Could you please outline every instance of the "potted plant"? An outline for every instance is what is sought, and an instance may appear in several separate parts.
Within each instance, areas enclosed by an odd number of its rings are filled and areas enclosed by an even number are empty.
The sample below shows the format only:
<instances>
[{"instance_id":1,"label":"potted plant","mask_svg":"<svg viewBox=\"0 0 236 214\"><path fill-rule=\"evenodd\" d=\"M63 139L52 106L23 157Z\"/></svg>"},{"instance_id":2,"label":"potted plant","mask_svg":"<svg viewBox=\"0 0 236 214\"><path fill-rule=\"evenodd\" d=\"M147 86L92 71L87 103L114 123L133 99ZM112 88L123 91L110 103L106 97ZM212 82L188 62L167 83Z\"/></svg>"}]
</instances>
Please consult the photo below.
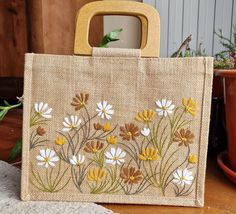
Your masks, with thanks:
<instances>
[{"instance_id":1,"label":"potted plant","mask_svg":"<svg viewBox=\"0 0 236 214\"><path fill-rule=\"evenodd\" d=\"M228 152L224 152L218 155L218 162L220 166L226 174L232 181L236 182L236 24L234 27L233 37L232 42L230 39L223 36L222 30L218 30L220 31L214 33L220 38L220 42L225 49L216 55L216 58L214 64L215 72L216 76L219 76L223 78L224 94L225 105L226 115L226 122L228 142Z\"/></svg>"}]
</instances>

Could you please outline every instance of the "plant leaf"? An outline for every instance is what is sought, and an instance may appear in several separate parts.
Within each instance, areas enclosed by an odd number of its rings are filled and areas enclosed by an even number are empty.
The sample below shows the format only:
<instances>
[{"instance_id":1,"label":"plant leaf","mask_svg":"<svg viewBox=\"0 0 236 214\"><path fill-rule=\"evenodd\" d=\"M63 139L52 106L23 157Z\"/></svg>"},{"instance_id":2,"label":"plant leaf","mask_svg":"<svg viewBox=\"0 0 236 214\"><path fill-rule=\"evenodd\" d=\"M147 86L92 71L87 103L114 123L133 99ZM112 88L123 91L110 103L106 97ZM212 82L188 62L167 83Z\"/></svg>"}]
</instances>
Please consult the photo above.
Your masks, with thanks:
<instances>
[{"instance_id":1,"label":"plant leaf","mask_svg":"<svg viewBox=\"0 0 236 214\"><path fill-rule=\"evenodd\" d=\"M118 29L114 30L108 33L104 36L100 45L98 46L105 48L109 47L108 44L110 42L118 41L119 39L119 33L124 29Z\"/></svg>"},{"instance_id":2,"label":"plant leaf","mask_svg":"<svg viewBox=\"0 0 236 214\"><path fill-rule=\"evenodd\" d=\"M3 101L6 106L12 106L5 100Z\"/></svg>"},{"instance_id":3,"label":"plant leaf","mask_svg":"<svg viewBox=\"0 0 236 214\"><path fill-rule=\"evenodd\" d=\"M4 109L0 111L0 121L3 120L8 111L8 109Z\"/></svg>"},{"instance_id":4,"label":"plant leaf","mask_svg":"<svg viewBox=\"0 0 236 214\"><path fill-rule=\"evenodd\" d=\"M14 160L17 156L21 154L22 148L22 139L19 139L16 143L12 150L11 151L8 159L9 161Z\"/></svg>"}]
</instances>

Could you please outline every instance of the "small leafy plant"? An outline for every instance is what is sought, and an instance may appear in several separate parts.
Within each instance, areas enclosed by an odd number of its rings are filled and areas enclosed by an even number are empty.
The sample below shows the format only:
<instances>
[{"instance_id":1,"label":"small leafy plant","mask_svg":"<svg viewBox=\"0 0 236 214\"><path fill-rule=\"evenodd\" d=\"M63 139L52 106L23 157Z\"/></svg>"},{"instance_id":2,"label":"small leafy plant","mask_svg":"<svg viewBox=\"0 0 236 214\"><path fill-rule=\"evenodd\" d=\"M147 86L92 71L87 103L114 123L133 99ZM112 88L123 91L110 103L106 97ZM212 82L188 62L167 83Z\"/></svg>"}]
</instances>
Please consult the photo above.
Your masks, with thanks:
<instances>
[{"instance_id":1,"label":"small leafy plant","mask_svg":"<svg viewBox=\"0 0 236 214\"><path fill-rule=\"evenodd\" d=\"M236 23L234 26L233 38L232 41L224 36L223 35L222 29L219 29L219 32L214 32L216 36L218 36L220 39L220 44L226 49L222 51L215 55L215 58L214 67L220 69L236 69Z\"/></svg>"}]
</instances>

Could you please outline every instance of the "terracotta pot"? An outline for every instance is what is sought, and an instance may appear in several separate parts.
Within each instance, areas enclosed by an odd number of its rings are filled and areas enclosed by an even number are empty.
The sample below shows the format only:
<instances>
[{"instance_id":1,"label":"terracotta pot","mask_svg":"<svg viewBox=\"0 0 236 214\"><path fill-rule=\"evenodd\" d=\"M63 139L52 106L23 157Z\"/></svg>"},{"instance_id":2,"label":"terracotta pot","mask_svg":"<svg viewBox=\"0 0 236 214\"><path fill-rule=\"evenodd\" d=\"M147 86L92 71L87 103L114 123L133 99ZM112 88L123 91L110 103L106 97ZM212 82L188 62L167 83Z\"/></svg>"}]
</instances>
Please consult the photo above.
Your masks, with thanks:
<instances>
[{"instance_id":1,"label":"terracotta pot","mask_svg":"<svg viewBox=\"0 0 236 214\"><path fill-rule=\"evenodd\" d=\"M226 117L227 136L228 138L228 153L230 166L235 172L236 170L236 70L215 70L215 75L223 77L224 94Z\"/></svg>"},{"instance_id":2,"label":"terracotta pot","mask_svg":"<svg viewBox=\"0 0 236 214\"><path fill-rule=\"evenodd\" d=\"M22 110L20 109L14 109L10 111L9 111L7 115L5 117L0 123L0 160L8 161L9 155L12 149L15 145L18 139L20 139L22 136ZM19 160L19 159L20 158L16 159Z\"/></svg>"}]
</instances>

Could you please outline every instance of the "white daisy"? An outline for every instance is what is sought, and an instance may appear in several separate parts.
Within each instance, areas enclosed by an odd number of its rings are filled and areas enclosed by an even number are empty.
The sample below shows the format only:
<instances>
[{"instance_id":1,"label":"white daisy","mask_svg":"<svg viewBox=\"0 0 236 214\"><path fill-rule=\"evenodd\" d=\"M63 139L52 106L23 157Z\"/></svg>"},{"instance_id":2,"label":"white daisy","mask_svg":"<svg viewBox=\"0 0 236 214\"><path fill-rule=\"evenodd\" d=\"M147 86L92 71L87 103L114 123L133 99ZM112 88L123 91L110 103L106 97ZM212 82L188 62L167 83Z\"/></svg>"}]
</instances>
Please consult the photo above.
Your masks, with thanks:
<instances>
[{"instance_id":1,"label":"white daisy","mask_svg":"<svg viewBox=\"0 0 236 214\"><path fill-rule=\"evenodd\" d=\"M141 134L146 137L149 136L150 132L150 129L149 128L145 128L145 127L141 130Z\"/></svg>"},{"instance_id":2,"label":"white daisy","mask_svg":"<svg viewBox=\"0 0 236 214\"><path fill-rule=\"evenodd\" d=\"M47 103L39 102L41 103L35 103L34 106L35 111L41 116L47 119L48 119L52 118L51 111L52 113L52 108L49 108Z\"/></svg>"},{"instance_id":3,"label":"white daisy","mask_svg":"<svg viewBox=\"0 0 236 214\"><path fill-rule=\"evenodd\" d=\"M40 155L36 156L36 159L41 162L38 162L38 165L43 166L47 168L48 168L49 165L53 167L55 166L55 165L54 161L55 162L59 161L59 157L54 154L56 154L55 151L48 148L46 149L41 149L40 151Z\"/></svg>"},{"instance_id":4,"label":"white daisy","mask_svg":"<svg viewBox=\"0 0 236 214\"><path fill-rule=\"evenodd\" d=\"M175 107L174 103L173 105L171 100L163 99L161 100L156 101L156 104L158 108L156 110L158 113L158 115L166 117L167 115L172 113Z\"/></svg>"},{"instance_id":5,"label":"white daisy","mask_svg":"<svg viewBox=\"0 0 236 214\"><path fill-rule=\"evenodd\" d=\"M192 182L194 178L191 171L190 172L187 168L183 170L179 169L177 169L173 174L173 182L177 184L177 185L181 185L183 187L185 184L188 185L192 184Z\"/></svg>"},{"instance_id":6,"label":"white daisy","mask_svg":"<svg viewBox=\"0 0 236 214\"><path fill-rule=\"evenodd\" d=\"M103 120L104 118L108 120L111 119L111 115L115 114L114 113L114 110L112 109L112 105L108 104L108 102L106 101L102 101L98 103L97 102L97 107L96 111L98 112L98 116L102 118Z\"/></svg>"},{"instance_id":7,"label":"white daisy","mask_svg":"<svg viewBox=\"0 0 236 214\"><path fill-rule=\"evenodd\" d=\"M123 162L125 161L124 158L126 156L126 152L119 148L116 148L118 149L112 147L110 151L105 153L105 157L107 158L106 161L106 163L114 165L118 164L119 165Z\"/></svg>"},{"instance_id":8,"label":"white daisy","mask_svg":"<svg viewBox=\"0 0 236 214\"><path fill-rule=\"evenodd\" d=\"M74 154L70 160L70 162L72 165L79 166L84 163L85 159L85 156L83 155L78 154L76 157Z\"/></svg>"},{"instance_id":9,"label":"white daisy","mask_svg":"<svg viewBox=\"0 0 236 214\"><path fill-rule=\"evenodd\" d=\"M70 117L65 117L63 122L64 128L63 127L62 131L67 132L73 129L78 127L81 124L82 120L78 118L80 117L71 115Z\"/></svg>"}]
</instances>

